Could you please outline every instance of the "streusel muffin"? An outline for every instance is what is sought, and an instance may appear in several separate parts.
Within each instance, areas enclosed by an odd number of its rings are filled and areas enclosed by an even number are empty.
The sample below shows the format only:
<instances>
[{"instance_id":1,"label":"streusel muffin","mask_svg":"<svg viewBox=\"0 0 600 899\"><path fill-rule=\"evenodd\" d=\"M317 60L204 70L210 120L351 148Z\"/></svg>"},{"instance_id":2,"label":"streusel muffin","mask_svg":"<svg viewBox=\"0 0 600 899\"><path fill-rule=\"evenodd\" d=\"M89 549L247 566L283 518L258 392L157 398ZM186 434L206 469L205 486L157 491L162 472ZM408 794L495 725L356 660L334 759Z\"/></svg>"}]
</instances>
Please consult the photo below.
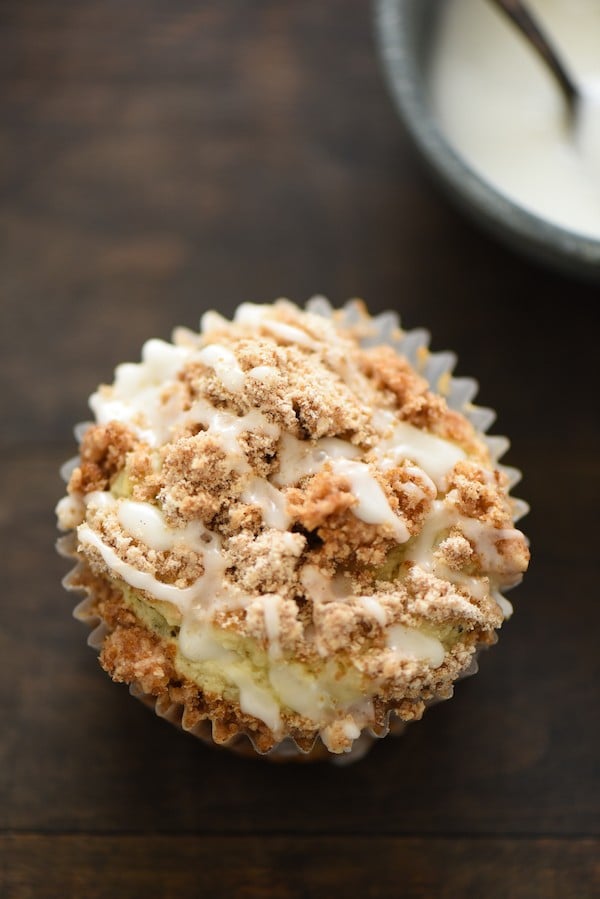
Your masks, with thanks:
<instances>
[{"instance_id":1,"label":"streusel muffin","mask_svg":"<svg viewBox=\"0 0 600 899\"><path fill-rule=\"evenodd\" d=\"M418 720L429 703L448 697L480 647L493 643L510 606L501 593L519 582L530 558L526 539L513 525L521 506L509 495L510 474L493 459L494 443L461 410L450 408L454 388L445 356L440 364L383 316L372 320L358 303L332 316L321 300L304 312L286 300L269 305L241 304L231 322L214 312L205 313L199 333L177 328L170 343L152 339L144 345L141 363L119 365L112 385L100 387L89 401L96 421L80 429L80 456L69 466L68 493L56 507L65 550L79 560L66 585L88 592L78 615L102 622L94 637L103 669L187 730L221 745L244 745L257 753L331 755L350 752L370 737L386 735L391 720Z\"/></svg>"}]
</instances>

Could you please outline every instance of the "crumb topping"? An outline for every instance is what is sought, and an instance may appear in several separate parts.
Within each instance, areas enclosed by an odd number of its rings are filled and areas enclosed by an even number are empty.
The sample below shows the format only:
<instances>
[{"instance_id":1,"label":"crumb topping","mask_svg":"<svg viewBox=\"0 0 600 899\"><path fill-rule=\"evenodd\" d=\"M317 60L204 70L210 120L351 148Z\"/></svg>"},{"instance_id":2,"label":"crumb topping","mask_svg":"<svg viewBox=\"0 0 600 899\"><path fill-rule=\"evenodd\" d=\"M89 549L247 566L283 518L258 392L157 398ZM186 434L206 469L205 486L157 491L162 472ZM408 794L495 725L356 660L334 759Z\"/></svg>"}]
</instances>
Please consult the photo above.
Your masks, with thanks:
<instances>
[{"instance_id":1,"label":"crumb topping","mask_svg":"<svg viewBox=\"0 0 600 899\"><path fill-rule=\"evenodd\" d=\"M494 466L482 436L390 345L363 347L357 334L369 324L364 316L353 330L280 300L271 306L241 305L232 323L209 312L199 333L177 328L171 344L153 340L145 344L141 364L119 366L113 385L100 388L90 401L97 420L83 435L79 459L57 512L63 528L77 528L80 558L85 561L111 627L102 652L102 663L115 679L138 683L148 693L182 698L188 716L210 717L227 734L250 728L266 749L288 733L305 746L319 734L334 753L349 748L364 726L381 727L390 708L407 721L421 716L426 701L447 694L479 645L492 642L503 617L497 596L520 579L530 557L524 535L514 527L506 476ZM165 631L157 625L162 616L177 628Z\"/></svg>"},{"instance_id":2,"label":"crumb topping","mask_svg":"<svg viewBox=\"0 0 600 899\"><path fill-rule=\"evenodd\" d=\"M80 464L73 472L69 485L69 492L73 494L80 493L86 494L98 490L105 490L110 484L111 480L123 467L128 452L133 449L137 442L134 434L119 421L110 421L106 425L88 428L84 434L80 448Z\"/></svg>"}]
</instances>

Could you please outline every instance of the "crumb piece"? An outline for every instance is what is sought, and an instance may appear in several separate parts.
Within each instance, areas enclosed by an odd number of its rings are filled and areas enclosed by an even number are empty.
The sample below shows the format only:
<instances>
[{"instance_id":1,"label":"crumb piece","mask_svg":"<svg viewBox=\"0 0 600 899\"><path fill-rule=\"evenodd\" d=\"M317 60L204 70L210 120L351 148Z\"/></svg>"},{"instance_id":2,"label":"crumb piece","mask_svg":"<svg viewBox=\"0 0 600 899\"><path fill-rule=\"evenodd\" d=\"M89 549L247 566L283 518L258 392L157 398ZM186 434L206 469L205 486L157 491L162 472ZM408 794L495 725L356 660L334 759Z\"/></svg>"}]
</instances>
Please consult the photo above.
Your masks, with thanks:
<instances>
[{"instance_id":1,"label":"crumb piece","mask_svg":"<svg viewBox=\"0 0 600 899\"><path fill-rule=\"evenodd\" d=\"M80 452L81 464L73 472L68 487L69 492L86 494L98 490L105 490L109 485L111 478L124 467L127 453L133 449L138 442L133 433L124 425L116 420L104 425L93 425L86 430L81 443Z\"/></svg>"},{"instance_id":2,"label":"crumb piece","mask_svg":"<svg viewBox=\"0 0 600 899\"><path fill-rule=\"evenodd\" d=\"M227 508L227 522L223 524L223 529L228 533L235 533L241 531L246 531L256 534L262 529L263 525L262 511L259 506L252 504L247 504L239 501Z\"/></svg>"},{"instance_id":3,"label":"crumb piece","mask_svg":"<svg viewBox=\"0 0 600 899\"><path fill-rule=\"evenodd\" d=\"M436 498L437 492L435 486L427 476L415 465L405 464L386 471L380 478L392 509L406 524L411 535L417 534L425 517L430 510L432 501Z\"/></svg>"},{"instance_id":4,"label":"crumb piece","mask_svg":"<svg viewBox=\"0 0 600 899\"><path fill-rule=\"evenodd\" d=\"M504 490L499 473L483 467L476 462L469 460L462 460L455 465L448 479L447 501L453 505L461 515L488 522L496 527L512 526L510 502Z\"/></svg>"},{"instance_id":5,"label":"crumb piece","mask_svg":"<svg viewBox=\"0 0 600 899\"><path fill-rule=\"evenodd\" d=\"M236 495L239 477L233 467L235 460L230 458L214 437L204 431L194 436L178 439L172 444L167 445L160 474L159 498L167 518L174 523L199 519L208 525L226 503L231 502Z\"/></svg>"},{"instance_id":6,"label":"crumb piece","mask_svg":"<svg viewBox=\"0 0 600 899\"><path fill-rule=\"evenodd\" d=\"M160 582L170 584L179 588L188 587L204 574L202 553L183 544L168 550L154 550L124 531L114 509L107 510L92 503L88 507L87 520L90 525L99 532L104 543L111 547L123 561L132 566L138 571L150 574ZM99 553L91 546L87 551L95 561L97 571L107 568Z\"/></svg>"},{"instance_id":7,"label":"crumb piece","mask_svg":"<svg viewBox=\"0 0 600 899\"><path fill-rule=\"evenodd\" d=\"M377 566L382 564L389 549L395 542L388 524L376 525L365 522L355 516L351 509L357 502L350 489L350 483L346 477L334 474L328 464L310 479L303 488L291 488L287 490L288 507L293 520L310 532L315 532L321 542L311 550L311 561L319 567L323 567L326 571L333 572L337 565L346 565L351 562L369 566ZM383 486L387 482L377 474L373 474ZM399 507L399 501L395 498L394 503Z\"/></svg>"},{"instance_id":8,"label":"crumb piece","mask_svg":"<svg viewBox=\"0 0 600 899\"><path fill-rule=\"evenodd\" d=\"M266 594L251 602L246 608L245 633L255 639L266 649L269 645L284 653L298 651L300 659L303 653L301 644L304 636L304 628L299 616L299 609L297 604L292 600L276 594ZM270 603L275 601L277 613L276 626L276 632L274 640L265 616L265 602Z\"/></svg>"},{"instance_id":9,"label":"crumb piece","mask_svg":"<svg viewBox=\"0 0 600 899\"><path fill-rule=\"evenodd\" d=\"M454 571L466 570L472 562L474 557L473 549L469 541L459 532L454 529L439 545L435 557L444 563L450 569Z\"/></svg>"},{"instance_id":10,"label":"crumb piece","mask_svg":"<svg viewBox=\"0 0 600 899\"><path fill-rule=\"evenodd\" d=\"M116 682L138 683L146 693L159 696L174 675L174 669L164 650L158 637L141 627L117 625L116 629L105 638L100 656L100 663Z\"/></svg>"},{"instance_id":11,"label":"crumb piece","mask_svg":"<svg viewBox=\"0 0 600 899\"><path fill-rule=\"evenodd\" d=\"M358 355L358 362L364 372L374 383L377 390L385 390L392 393L399 408L403 407L409 400L426 392L428 387L427 381L416 373L406 358L397 354L392 347L384 345L361 351Z\"/></svg>"},{"instance_id":12,"label":"crumb piece","mask_svg":"<svg viewBox=\"0 0 600 899\"><path fill-rule=\"evenodd\" d=\"M353 655L362 651L366 643L370 641L373 635L381 632L381 624L375 615L359 603L345 600L314 604L313 620L315 628L315 639L317 650L323 657L344 650Z\"/></svg>"},{"instance_id":13,"label":"crumb piece","mask_svg":"<svg viewBox=\"0 0 600 899\"><path fill-rule=\"evenodd\" d=\"M444 398L428 389L427 381L416 372L405 357L397 355L391 346L379 346L368 350L362 350L358 358L361 367L374 383L377 389L387 391L393 395L399 417L413 426L427 431L456 443L485 463L489 461L489 452L468 420L453 410L449 409Z\"/></svg>"},{"instance_id":14,"label":"crumb piece","mask_svg":"<svg viewBox=\"0 0 600 899\"><path fill-rule=\"evenodd\" d=\"M314 476L303 489L295 488L290 488L287 492L288 507L293 520L299 523L309 531L315 530L324 525L331 516L345 511L358 503L351 491L350 484L346 477L332 474L331 464L326 466Z\"/></svg>"},{"instance_id":15,"label":"crumb piece","mask_svg":"<svg viewBox=\"0 0 600 899\"><path fill-rule=\"evenodd\" d=\"M296 589L298 583L297 572L298 562L306 545L306 539L302 534L285 532L268 528L256 537L252 533L243 532L230 538L227 553L227 568L230 576L234 576L241 587L246 591L285 594Z\"/></svg>"},{"instance_id":16,"label":"crumb piece","mask_svg":"<svg viewBox=\"0 0 600 899\"><path fill-rule=\"evenodd\" d=\"M146 447L139 447L127 455L126 466L127 475L130 480L132 500L143 502L155 502L160 486L160 480L159 471L160 463L155 452Z\"/></svg>"},{"instance_id":17,"label":"crumb piece","mask_svg":"<svg viewBox=\"0 0 600 899\"><path fill-rule=\"evenodd\" d=\"M411 601L410 606L412 614L436 626L448 626L471 630L476 627L485 630L501 626L503 618L496 603L487 595L479 599L460 589L460 585L455 585L424 570L418 566L413 566L406 575L405 582Z\"/></svg>"}]
</instances>

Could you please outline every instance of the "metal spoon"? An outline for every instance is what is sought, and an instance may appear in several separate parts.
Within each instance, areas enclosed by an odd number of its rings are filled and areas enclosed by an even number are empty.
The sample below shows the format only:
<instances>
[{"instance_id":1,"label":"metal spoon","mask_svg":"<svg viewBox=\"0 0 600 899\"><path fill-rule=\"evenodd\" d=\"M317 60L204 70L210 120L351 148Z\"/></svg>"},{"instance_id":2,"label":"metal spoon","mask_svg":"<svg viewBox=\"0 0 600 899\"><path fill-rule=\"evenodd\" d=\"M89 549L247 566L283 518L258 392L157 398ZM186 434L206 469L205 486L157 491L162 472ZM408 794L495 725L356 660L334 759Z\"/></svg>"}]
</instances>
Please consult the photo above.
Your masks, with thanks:
<instances>
[{"instance_id":1,"label":"metal spoon","mask_svg":"<svg viewBox=\"0 0 600 899\"><path fill-rule=\"evenodd\" d=\"M559 55L526 4L520 0L491 0L491 2L513 22L528 42L535 50L553 75L566 102L568 115L572 121L575 117L576 111L581 95L575 81L562 61Z\"/></svg>"}]
</instances>

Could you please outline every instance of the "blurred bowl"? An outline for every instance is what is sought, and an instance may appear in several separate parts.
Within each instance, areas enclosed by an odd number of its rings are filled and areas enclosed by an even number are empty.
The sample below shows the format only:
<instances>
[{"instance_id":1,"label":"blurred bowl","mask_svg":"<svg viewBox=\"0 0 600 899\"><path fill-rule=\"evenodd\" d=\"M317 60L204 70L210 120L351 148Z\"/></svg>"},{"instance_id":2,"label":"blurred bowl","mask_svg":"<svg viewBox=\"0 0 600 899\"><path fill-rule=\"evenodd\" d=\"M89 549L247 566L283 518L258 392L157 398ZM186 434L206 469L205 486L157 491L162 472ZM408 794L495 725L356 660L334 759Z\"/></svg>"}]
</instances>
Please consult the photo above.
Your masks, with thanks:
<instances>
[{"instance_id":1,"label":"blurred bowl","mask_svg":"<svg viewBox=\"0 0 600 899\"><path fill-rule=\"evenodd\" d=\"M493 187L490 183L473 171L447 141L436 118L429 90L429 65L438 17L446 0L375 0L376 41L387 81L398 112L413 143L435 177L452 200L489 232L516 251L540 262L545 266L592 280L600 280L600 240L593 239L559 227L529 212Z\"/></svg>"}]
</instances>

